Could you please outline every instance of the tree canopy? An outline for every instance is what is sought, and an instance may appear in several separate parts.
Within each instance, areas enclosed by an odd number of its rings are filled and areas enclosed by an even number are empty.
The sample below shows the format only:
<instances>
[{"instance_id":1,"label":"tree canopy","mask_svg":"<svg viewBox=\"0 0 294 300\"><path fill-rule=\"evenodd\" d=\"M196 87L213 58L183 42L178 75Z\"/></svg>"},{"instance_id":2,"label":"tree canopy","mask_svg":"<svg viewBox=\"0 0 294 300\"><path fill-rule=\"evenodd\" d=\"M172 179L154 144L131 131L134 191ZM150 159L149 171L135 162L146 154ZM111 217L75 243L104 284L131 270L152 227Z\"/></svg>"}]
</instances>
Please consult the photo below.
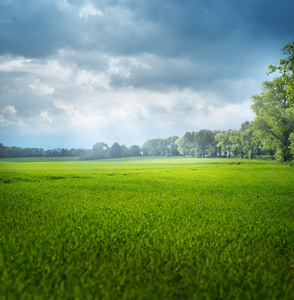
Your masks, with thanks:
<instances>
[{"instance_id":1,"label":"tree canopy","mask_svg":"<svg viewBox=\"0 0 294 300\"><path fill-rule=\"evenodd\" d=\"M288 99L291 104L291 105L294 110L294 41L291 43L289 43L285 45L282 49L282 54L287 56L285 57L280 59L280 63L277 67L277 65L270 65L269 68L269 73L279 72L282 80L283 80L285 86L284 88Z\"/></svg>"},{"instance_id":2,"label":"tree canopy","mask_svg":"<svg viewBox=\"0 0 294 300\"><path fill-rule=\"evenodd\" d=\"M269 150L273 149L277 150L277 159L285 162L292 159L292 155L290 152L290 135L294 129L294 118L293 111L290 110L290 100L286 88L286 84L282 75L271 81L267 81L263 83L264 92L252 96L253 103L252 108L256 115L253 125L255 130L255 136L258 136L263 145L263 147Z\"/></svg>"}]
</instances>

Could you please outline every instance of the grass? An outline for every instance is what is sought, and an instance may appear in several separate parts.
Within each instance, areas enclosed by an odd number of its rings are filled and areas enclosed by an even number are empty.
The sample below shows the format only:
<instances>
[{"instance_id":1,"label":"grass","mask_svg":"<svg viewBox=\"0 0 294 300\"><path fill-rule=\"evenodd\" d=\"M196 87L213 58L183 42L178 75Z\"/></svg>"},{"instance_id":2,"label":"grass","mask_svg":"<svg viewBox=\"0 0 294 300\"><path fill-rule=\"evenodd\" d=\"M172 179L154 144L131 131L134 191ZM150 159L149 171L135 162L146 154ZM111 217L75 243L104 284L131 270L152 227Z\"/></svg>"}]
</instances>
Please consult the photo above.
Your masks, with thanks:
<instances>
[{"instance_id":1,"label":"grass","mask_svg":"<svg viewBox=\"0 0 294 300\"><path fill-rule=\"evenodd\" d=\"M223 159L163 158L131 158L102 161L17 162L0 160L0 298L5 299L294 299L294 169L287 166L280 166L273 162L258 160Z\"/></svg>"}]
</instances>

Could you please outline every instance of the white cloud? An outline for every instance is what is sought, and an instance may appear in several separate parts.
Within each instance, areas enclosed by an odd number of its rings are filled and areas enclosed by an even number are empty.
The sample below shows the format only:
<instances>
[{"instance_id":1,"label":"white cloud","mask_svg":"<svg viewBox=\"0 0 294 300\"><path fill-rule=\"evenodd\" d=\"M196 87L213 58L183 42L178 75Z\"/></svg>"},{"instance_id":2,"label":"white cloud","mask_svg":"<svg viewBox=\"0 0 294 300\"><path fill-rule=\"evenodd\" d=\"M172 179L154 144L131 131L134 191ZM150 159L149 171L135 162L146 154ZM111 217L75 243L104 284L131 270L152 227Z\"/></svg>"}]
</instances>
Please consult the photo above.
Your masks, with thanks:
<instances>
[{"instance_id":1,"label":"white cloud","mask_svg":"<svg viewBox=\"0 0 294 300\"><path fill-rule=\"evenodd\" d=\"M52 123L53 119L49 114L48 112L44 111L42 111L40 115L41 120L51 123Z\"/></svg>"},{"instance_id":2,"label":"white cloud","mask_svg":"<svg viewBox=\"0 0 294 300\"><path fill-rule=\"evenodd\" d=\"M40 83L39 79L36 79L33 83L29 85L29 88L30 90L33 94L42 96L45 95L50 95L54 93L55 91L55 89L48 86Z\"/></svg>"},{"instance_id":3,"label":"white cloud","mask_svg":"<svg viewBox=\"0 0 294 300\"><path fill-rule=\"evenodd\" d=\"M0 72L18 72L30 74L47 77L56 78L65 82L69 81L72 75L73 71L70 67L66 66L62 66L57 60L47 60L41 61L37 60L20 58L12 59L0 63Z\"/></svg>"},{"instance_id":4,"label":"white cloud","mask_svg":"<svg viewBox=\"0 0 294 300\"><path fill-rule=\"evenodd\" d=\"M76 73L75 80L75 84L82 89L94 90L96 88L109 89L110 81L106 74L102 73L98 73L94 71L80 70L79 69Z\"/></svg>"},{"instance_id":5,"label":"white cloud","mask_svg":"<svg viewBox=\"0 0 294 300\"><path fill-rule=\"evenodd\" d=\"M62 116L62 120L61 121L67 128L70 127L78 127L83 128L88 126L91 127L95 126L95 123L94 123L92 118L84 115L73 105L62 102L64 101L55 100L54 103L55 108L62 110L65 114L65 116ZM68 123L68 124L65 123L69 122Z\"/></svg>"},{"instance_id":6,"label":"white cloud","mask_svg":"<svg viewBox=\"0 0 294 300\"><path fill-rule=\"evenodd\" d=\"M132 102L124 102L120 105L117 105L112 107L110 113L111 119L114 121L122 121L127 123L134 122L141 122L149 119L149 114L145 106L140 103Z\"/></svg>"},{"instance_id":7,"label":"white cloud","mask_svg":"<svg viewBox=\"0 0 294 300\"><path fill-rule=\"evenodd\" d=\"M28 64L34 61L33 59L28 59L18 58L20 59L15 59L2 62L0 65L0 71L3 72L20 72L24 70Z\"/></svg>"},{"instance_id":8,"label":"white cloud","mask_svg":"<svg viewBox=\"0 0 294 300\"><path fill-rule=\"evenodd\" d=\"M124 59L123 57L111 57L109 56L107 57L108 61L108 66L107 70L108 74L113 75L118 75L125 78L129 78L131 74L130 72L130 68L125 66L124 67L124 63L128 63L132 61L128 59Z\"/></svg>"},{"instance_id":9,"label":"white cloud","mask_svg":"<svg viewBox=\"0 0 294 300\"><path fill-rule=\"evenodd\" d=\"M79 15L79 17L84 19L88 19L89 16L101 16L104 14L99 10L96 9L90 4L87 5L81 8Z\"/></svg>"},{"instance_id":10,"label":"white cloud","mask_svg":"<svg viewBox=\"0 0 294 300\"><path fill-rule=\"evenodd\" d=\"M210 106L210 113L209 117L205 120L208 124L209 122L214 123L215 129L239 129L242 123L246 121L251 121L255 118L255 114L250 109L251 105L251 101L247 101L240 104L228 104L223 107L217 108ZM235 128L237 123L238 128Z\"/></svg>"},{"instance_id":11,"label":"white cloud","mask_svg":"<svg viewBox=\"0 0 294 300\"><path fill-rule=\"evenodd\" d=\"M16 114L16 110L14 106L8 105L3 110L1 115L0 116L0 124L3 125L8 125L13 124L18 121L18 120L15 115Z\"/></svg>"}]
</instances>

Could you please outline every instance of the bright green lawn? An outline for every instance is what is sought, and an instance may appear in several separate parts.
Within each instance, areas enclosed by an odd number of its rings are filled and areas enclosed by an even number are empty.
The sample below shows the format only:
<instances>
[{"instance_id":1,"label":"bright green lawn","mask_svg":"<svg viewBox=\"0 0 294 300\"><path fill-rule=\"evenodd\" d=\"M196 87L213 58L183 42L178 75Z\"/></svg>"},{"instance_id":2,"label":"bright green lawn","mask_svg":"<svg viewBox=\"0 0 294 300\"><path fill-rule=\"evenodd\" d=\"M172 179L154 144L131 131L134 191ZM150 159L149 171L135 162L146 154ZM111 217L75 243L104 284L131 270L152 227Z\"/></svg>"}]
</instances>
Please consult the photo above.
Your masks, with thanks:
<instances>
[{"instance_id":1,"label":"bright green lawn","mask_svg":"<svg viewBox=\"0 0 294 300\"><path fill-rule=\"evenodd\" d=\"M268 161L223 159L169 158L135 158L126 160L45 162L17 162L13 160L0 160L0 299L294 299L294 169Z\"/></svg>"}]
</instances>

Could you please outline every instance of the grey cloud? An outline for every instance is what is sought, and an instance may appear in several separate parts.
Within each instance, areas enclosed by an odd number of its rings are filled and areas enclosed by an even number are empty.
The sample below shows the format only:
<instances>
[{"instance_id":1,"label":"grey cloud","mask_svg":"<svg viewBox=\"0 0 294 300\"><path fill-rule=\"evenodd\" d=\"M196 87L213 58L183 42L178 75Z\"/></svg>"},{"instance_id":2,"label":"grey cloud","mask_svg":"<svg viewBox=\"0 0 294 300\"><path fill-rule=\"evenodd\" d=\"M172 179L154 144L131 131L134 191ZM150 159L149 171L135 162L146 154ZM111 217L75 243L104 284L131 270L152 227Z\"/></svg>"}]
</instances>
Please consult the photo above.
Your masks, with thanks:
<instances>
[{"instance_id":1,"label":"grey cloud","mask_svg":"<svg viewBox=\"0 0 294 300\"><path fill-rule=\"evenodd\" d=\"M124 76L120 73L110 74L111 83L113 88L127 88L155 90L165 92L172 90L180 90L189 89L204 93L209 93L212 91L217 91L218 100L219 104L223 104L227 102L240 102L240 99L247 99L255 88L256 74L250 73L248 65L238 72L229 65L217 65L210 62L199 62L186 59L174 59L158 57L148 55L136 58L137 64L127 58L123 58L117 62L117 68L125 69L129 76ZM236 93L232 87L238 88Z\"/></svg>"},{"instance_id":2,"label":"grey cloud","mask_svg":"<svg viewBox=\"0 0 294 300\"><path fill-rule=\"evenodd\" d=\"M61 45L61 39L57 37L62 35L62 27L58 32L55 24L60 24L63 17L54 7L54 6L47 1L36 2L29 0L27 1L12 1L5 5L1 4L1 12L0 16L1 22L1 32L0 34L1 46L0 50L2 54L10 53L16 55L22 55L30 57L37 57L46 55L56 50L56 43L52 43L52 39L48 38L48 37L52 36L58 40L59 48Z\"/></svg>"},{"instance_id":3,"label":"grey cloud","mask_svg":"<svg viewBox=\"0 0 294 300\"><path fill-rule=\"evenodd\" d=\"M80 68L82 69L91 70L95 70L99 71L104 70L108 67L108 62L107 55L104 54L100 52L92 50L93 51L77 51L74 49L70 48L60 49L57 55L50 56L54 59L62 60L63 62L69 66L75 65Z\"/></svg>"},{"instance_id":4,"label":"grey cloud","mask_svg":"<svg viewBox=\"0 0 294 300\"><path fill-rule=\"evenodd\" d=\"M283 1L283 5L275 0L278 12L273 4L269 5L269 0L240 2L230 1L217 2L213 1L187 1L183 2L175 1L105 1L93 2L93 6L102 11L104 16L82 20L79 16L79 11L87 2L70 1L63 10L58 6L58 2L45 0L40 2L14 0L5 5L0 3L1 9L0 17L1 27L0 38L1 44L0 53L9 53L31 57L43 57L55 53L59 48L69 47L82 50L96 50L117 55L136 55L144 53L150 53L172 57L184 56L193 58L214 60L221 58L228 60L237 55L248 52L248 48L243 45L253 36L256 41L269 39L268 43L274 39L281 39L281 35L289 37L287 29L293 27L293 6L291 1ZM236 51L230 49L230 55L225 53L229 50L226 44L235 40L234 46Z\"/></svg>"}]
</instances>

